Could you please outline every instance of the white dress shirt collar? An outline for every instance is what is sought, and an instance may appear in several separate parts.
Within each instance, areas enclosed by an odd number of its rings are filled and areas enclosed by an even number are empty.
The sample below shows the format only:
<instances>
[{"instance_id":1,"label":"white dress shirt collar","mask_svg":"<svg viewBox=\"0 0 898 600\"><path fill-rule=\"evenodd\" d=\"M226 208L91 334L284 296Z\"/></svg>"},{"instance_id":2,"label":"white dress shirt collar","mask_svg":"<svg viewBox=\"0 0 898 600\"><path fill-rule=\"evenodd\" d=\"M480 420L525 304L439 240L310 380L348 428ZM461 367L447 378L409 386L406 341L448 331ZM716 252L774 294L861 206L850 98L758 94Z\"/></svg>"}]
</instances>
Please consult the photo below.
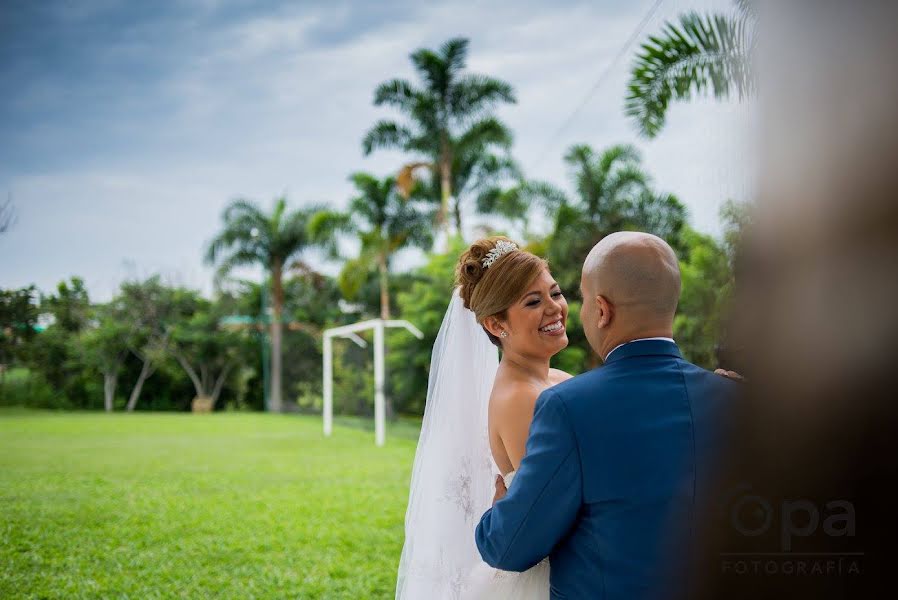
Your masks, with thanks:
<instances>
[{"instance_id":1,"label":"white dress shirt collar","mask_svg":"<svg viewBox=\"0 0 898 600\"><path fill-rule=\"evenodd\" d=\"M662 341L667 341L673 343L675 343L673 339L668 337L650 337L648 338L642 338L631 340L627 342L620 344L614 348L604 357L603 362L607 362L608 358L618 349L628 344L641 341L647 341L651 340Z\"/></svg>"}]
</instances>

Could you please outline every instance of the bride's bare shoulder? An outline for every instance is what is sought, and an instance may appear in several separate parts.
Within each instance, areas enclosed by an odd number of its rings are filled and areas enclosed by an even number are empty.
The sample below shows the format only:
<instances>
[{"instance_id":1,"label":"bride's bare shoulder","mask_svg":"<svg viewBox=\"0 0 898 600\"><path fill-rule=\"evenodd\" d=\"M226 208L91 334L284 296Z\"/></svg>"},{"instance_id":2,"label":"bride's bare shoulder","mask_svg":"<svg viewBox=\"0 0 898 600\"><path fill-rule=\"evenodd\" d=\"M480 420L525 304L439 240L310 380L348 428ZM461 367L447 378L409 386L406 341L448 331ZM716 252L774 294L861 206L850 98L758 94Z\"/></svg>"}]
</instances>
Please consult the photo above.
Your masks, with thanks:
<instances>
[{"instance_id":1,"label":"bride's bare shoulder","mask_svg":"<svg viewBox=\"0 0 898 600\"><path fill-rule=\"evenodd\" d=\"M494 416L522 413L532 413L533 406L540 392L532 386L522 382L508 382L494 388L490 398L490 411Z\"/></svg>"},{"instance_id":2,"label":"bride's bare shoulder","mask_svg":"<svg viewBox=\"0 0 898 600\"><path fill-rule=\"evenodd\" d=\"M508 381L494 387L490 400L490 409L493 415L510 412L515 413L522 412L527 415L531 416L537 398L543 390L527 382L513 381ZM571 378L573 376L559 369L550 369L549 380L552 386Z\"/></svg>"},{"instance_id":3,"label":"bride's bare shoulder","mask_svg":"<svg viewBox=\"0 0 898 600\"><path fill-rule=\"evenodd\" d=\"M553 386L569 379L574 376L562 370L558 369L551 368L549 372L549 378Z\"/></svg>"}]
</instances>

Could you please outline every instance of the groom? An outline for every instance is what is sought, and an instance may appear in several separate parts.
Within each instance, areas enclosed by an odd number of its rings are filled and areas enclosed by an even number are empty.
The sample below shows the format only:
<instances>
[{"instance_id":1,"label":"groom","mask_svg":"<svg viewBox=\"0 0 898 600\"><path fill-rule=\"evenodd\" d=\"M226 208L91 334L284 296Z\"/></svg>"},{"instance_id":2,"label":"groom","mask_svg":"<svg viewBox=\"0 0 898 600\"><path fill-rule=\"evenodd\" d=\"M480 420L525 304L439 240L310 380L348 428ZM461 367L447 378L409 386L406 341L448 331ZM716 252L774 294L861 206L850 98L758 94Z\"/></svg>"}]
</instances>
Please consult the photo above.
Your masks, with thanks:
<instances>
[{"instance_id":1,"label":"groom","mask_svg":"<svg viewBox=\"0 0 898 600\"><path fill-rule=\"evenodd\" d=\"M524 456L508 494L497 488L497 502L484 514L476 530L476 543L485 562L501 570L524 571L547 557L551 558L551 599L617 599L690 597L694 591L689 562L698 531L712 513L707 505L715 463L727 438L726 418L736 384L684 361L671 335L681 284L677 258L667 243L653 235L623 231L606 237L591 250L582 270L581 289L583 300L581 318L588 341L606 364L544 391L537 401Z\"/></svg>"}]
</instances>

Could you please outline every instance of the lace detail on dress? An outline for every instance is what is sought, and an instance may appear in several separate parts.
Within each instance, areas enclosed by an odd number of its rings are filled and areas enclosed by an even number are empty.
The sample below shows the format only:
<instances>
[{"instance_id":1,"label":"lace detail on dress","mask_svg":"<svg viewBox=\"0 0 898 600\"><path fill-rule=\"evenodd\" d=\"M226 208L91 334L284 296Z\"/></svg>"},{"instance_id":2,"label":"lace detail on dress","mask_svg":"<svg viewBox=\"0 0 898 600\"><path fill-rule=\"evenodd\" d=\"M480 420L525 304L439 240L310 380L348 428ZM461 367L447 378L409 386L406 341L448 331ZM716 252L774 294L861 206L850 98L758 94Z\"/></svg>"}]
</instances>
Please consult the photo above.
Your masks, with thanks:
<instances>
[{"instance_id":1,"label":"lace detail on dress","mask_svg":"<svg viewBox=\"0 0 898 600\"><path fill-rule=\"evenodd\" d=\"M449 482L449 487L443 500L454 503L464 514L466 522L473 524L474 512L474 504L471 487L472 483L470 474L471 470L470 462L467 458L462 461L462 468L460 473Z\"/></svg>"},{"instance_id":2,"label":"lace detail on dress","mask_svg":"<svg viewBox=\"0 0 898 600\"><path fill-rule=\"evenodd\" d=\"M449 565L445 553L442 549L439 554L438 563L435 568L414 563L410 564L405 577L420 582L426 582L426 587L435 590L445 589L449 594L449 600L468 600L468 591L470 587L469 572L461 567Z\"/></svg>"}]
</instances>

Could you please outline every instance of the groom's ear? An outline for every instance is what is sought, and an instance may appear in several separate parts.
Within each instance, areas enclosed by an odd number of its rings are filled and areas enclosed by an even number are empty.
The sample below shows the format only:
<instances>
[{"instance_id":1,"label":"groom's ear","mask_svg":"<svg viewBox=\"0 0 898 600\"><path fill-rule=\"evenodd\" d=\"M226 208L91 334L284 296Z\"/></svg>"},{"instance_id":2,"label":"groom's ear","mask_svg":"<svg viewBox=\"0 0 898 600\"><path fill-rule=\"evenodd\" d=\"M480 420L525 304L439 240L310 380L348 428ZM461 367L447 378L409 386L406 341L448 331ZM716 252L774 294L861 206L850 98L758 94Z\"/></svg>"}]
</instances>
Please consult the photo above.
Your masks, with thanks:
<instances>
[{"instance_id":1,"label":"groom's ear","mask_svg":"<svg viewBox=\"0 0 898 600\"><path fill-rule=\"evenodd\" d=\"M614 308L607 298L599 294L595 299L597 311L597 326L600 328L604 328L610 325L614 315Z\"/></svg>"}]
</instances>

